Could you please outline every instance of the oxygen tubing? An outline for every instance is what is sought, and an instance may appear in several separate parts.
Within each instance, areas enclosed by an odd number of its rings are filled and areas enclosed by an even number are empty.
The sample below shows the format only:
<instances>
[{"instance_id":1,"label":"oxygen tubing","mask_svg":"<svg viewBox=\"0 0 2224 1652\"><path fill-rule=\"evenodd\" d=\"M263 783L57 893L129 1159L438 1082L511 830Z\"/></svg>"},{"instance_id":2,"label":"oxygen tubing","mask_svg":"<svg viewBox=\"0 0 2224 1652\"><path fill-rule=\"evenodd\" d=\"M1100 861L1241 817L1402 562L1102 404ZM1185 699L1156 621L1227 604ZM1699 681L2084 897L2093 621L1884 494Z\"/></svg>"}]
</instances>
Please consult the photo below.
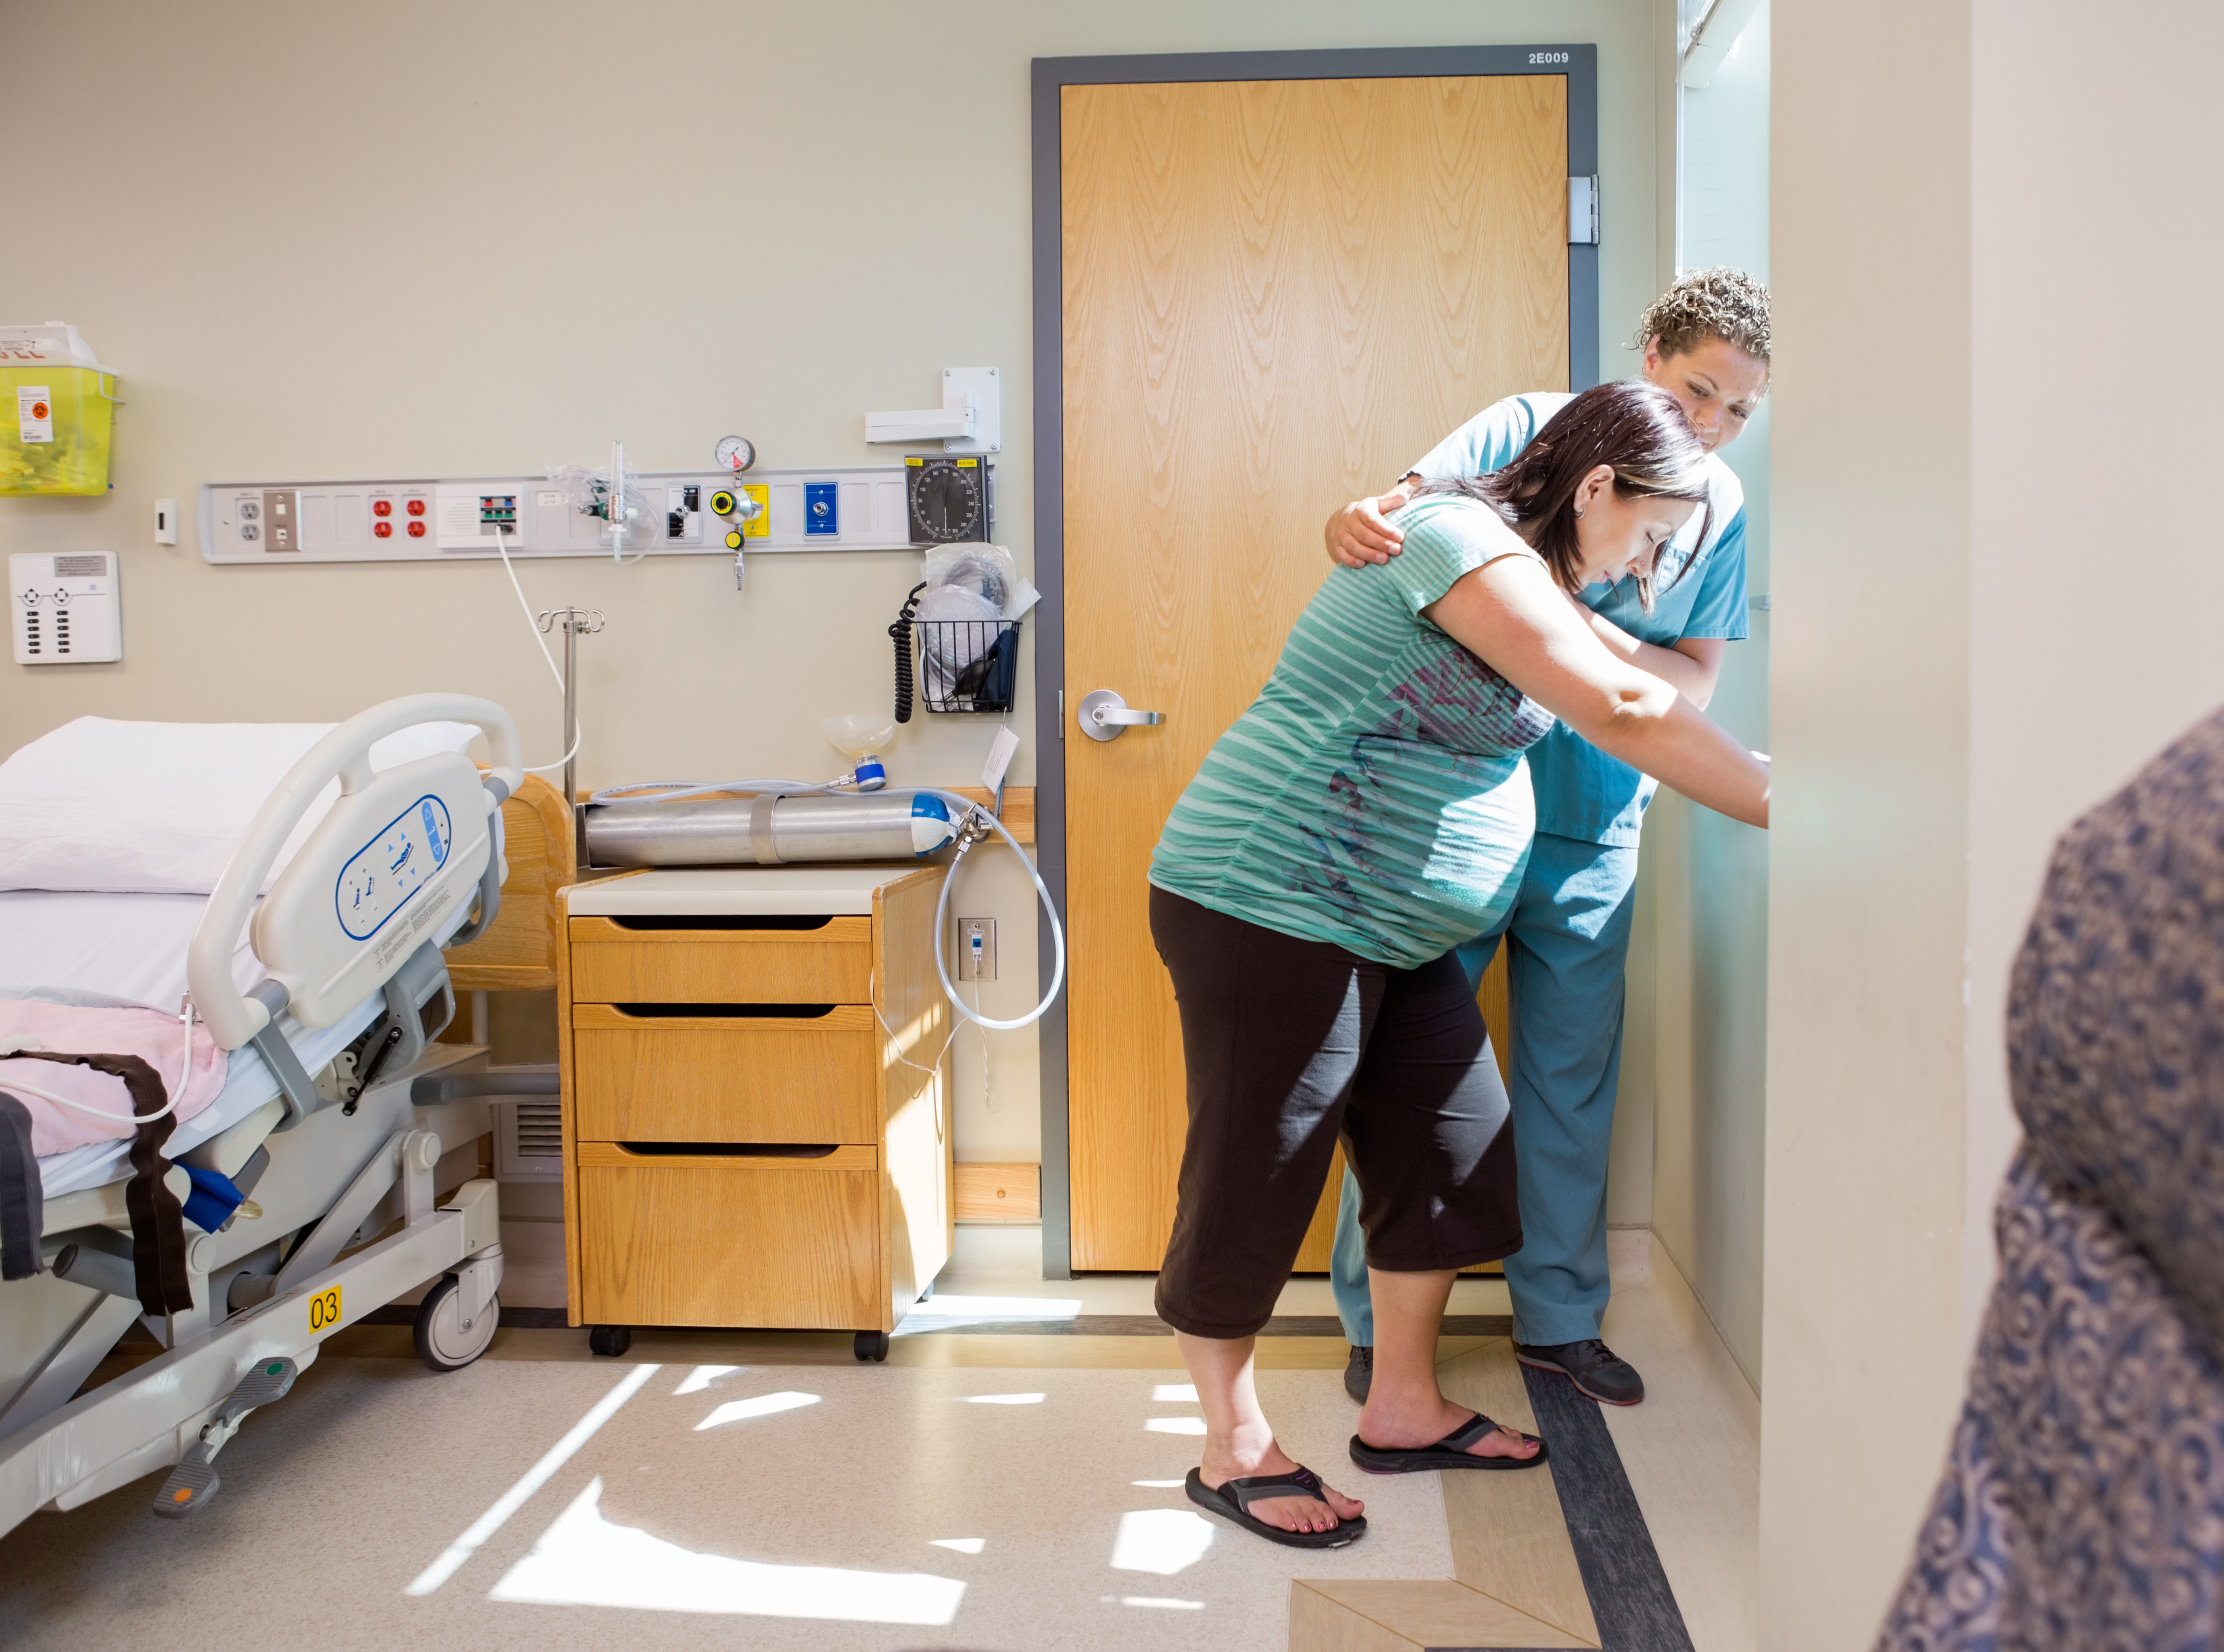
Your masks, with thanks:
<instances>
[{"instance_id":1,"label":"oxygen tubing","mask_svg":"<svg viewBox=\"0 0 2224 1652\"><path fill-rule=\"evenodd\" d=\"M1035 1007L1016 1019L999 1020L985 1017L964 1005L949 975L945 949L942 943L951 892L958 864L977 840L961 832L958 848L940 891L935 921L937 973L946 997L962 1017L987 1030L1001 1031L1017 1030L1034 1023L1049 1010L1062 987L1065 962L1065 948L1062 924L1046 886L1031 857L1026 854L1016 840L998 817L964 797L937 788L911 788L957 805L969 813L963 817L968 829L975 819L984 821L1009 845L1028 872L1044 911L1050 918L1054 944L1053 980Z\"/></svg>"}]
</instances>

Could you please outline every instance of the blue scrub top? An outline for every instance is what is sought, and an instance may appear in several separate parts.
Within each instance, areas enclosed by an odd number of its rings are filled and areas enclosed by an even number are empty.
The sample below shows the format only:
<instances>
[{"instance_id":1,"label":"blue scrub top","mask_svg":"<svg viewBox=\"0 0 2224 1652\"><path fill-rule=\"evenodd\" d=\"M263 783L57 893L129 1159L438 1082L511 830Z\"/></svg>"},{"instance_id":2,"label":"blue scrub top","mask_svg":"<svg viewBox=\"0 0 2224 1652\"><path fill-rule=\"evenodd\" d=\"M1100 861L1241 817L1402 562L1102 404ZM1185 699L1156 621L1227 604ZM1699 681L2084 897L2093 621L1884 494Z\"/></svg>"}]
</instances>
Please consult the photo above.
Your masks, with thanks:
<instances>
[{"instance_id":1,"label":"blue scrub top","mask_svg":"<svg viewBox=\"0 0 2224 1652\"><path fill-rule=\"evenodd\" d=\"M1663 551L1655 579L1655 608L1649 615L1640 608L1634 578L1587 586L1579 596L1585 604L1643 641L1666 647L1684 638L1744 640L1749 634L1745 566L1746 523L1741 483L1719 457L1709 454L1705 469L1709 500ZM1610 845L1634 846L1657 783L1558 724L1528 751L1538 832ZM1509 463L1574 395L1567 393L1531 393L1501 400L1454 432L1409 470L1430 480L1469 478L1490 473Z\"/></svg>"}]
</instances>

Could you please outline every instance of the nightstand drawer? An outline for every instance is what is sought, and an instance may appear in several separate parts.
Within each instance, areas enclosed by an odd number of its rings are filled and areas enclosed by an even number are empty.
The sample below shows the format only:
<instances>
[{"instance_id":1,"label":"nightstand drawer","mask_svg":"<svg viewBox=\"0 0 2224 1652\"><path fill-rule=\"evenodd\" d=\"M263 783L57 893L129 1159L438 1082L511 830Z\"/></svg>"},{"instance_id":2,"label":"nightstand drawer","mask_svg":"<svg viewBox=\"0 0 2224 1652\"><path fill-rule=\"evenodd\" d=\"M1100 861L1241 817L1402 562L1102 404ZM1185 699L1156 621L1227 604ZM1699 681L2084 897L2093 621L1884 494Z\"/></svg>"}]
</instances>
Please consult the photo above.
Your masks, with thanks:
<instances>
[{"instance_id":1,"label":"nightstand drawer","mask_svg":"<svg viewBox=\"0 0 2224 1652\"><path fill-rule=\"evenodd\" d=\"M881 1180L876 1149L843 1146L819 1158L637 1156L613 1144L582 1144L578 1152L584 1317L591 1323L834 1329L892 1328L892 1308L881 1276L887 1243L881 1231Z\"/></svg>"},{"instance_id":2,"label":"nightstand drawer","mask_svg":"<svg viewBox=\"0 0 2224 1652\"><path fill-rule=\"evenodd\" d=\"M569 921L571 996L573 1003L817 1003L859 1005L869 1002L872 921L869 917L833 917L810 927L746 927L712 919L673 920L576 917Z\"/></svg>"},{"instance_id":3,"label":"nightstand drawer","mask_svg":"<svg viewBox=\"0 0 2224 1652\"><path fill-rule=\"evenodd\" d=\"M572 1008L576 1136L583 1141L734 1142L875 1144L880 1140L884 1111L876 1029L870 1007L844 1005L811 1017L635 1015L614 1006L582 1003Z\"/></svg>"}]
</instances>

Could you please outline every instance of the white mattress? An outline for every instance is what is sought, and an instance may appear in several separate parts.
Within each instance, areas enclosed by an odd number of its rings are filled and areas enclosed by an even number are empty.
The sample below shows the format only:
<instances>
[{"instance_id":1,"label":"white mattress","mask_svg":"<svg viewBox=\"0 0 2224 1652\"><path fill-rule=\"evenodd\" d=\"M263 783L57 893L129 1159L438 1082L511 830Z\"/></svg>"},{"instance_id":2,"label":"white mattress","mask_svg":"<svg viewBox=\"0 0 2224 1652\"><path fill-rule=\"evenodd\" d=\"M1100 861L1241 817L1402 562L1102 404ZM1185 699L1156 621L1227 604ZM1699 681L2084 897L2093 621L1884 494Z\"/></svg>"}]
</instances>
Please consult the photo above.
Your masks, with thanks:
<instances>
[{"instance_id":1,"label":"white mattress","mask_svg":"<svg viewBox=\"0 0 2224 1652\"><path fill-rule=\"evenodd\" d=\"M207 902L202 895L0 891L0 999L88 992L175 1014L186 988L186 948ZM259 1055L250 1046L230 1052L225 1085L215 1101L175 1129L163 1150L173 1159L245 1117L279 1094L279 1086ZM128 1173L128 1138L82 1145L40 1160L45 1194L50 1197L113 1181ZM375 993L329 1027L305 1030L287 1013L278 1017L279 1028L313 1075L370 1025L382 1002ZM259 983L267 974L243 942L233 959L233 978L243 991ZM438 928L434 939L442 944L463 925L473 904L465 900Z\"/></svg>"}]
</instances>

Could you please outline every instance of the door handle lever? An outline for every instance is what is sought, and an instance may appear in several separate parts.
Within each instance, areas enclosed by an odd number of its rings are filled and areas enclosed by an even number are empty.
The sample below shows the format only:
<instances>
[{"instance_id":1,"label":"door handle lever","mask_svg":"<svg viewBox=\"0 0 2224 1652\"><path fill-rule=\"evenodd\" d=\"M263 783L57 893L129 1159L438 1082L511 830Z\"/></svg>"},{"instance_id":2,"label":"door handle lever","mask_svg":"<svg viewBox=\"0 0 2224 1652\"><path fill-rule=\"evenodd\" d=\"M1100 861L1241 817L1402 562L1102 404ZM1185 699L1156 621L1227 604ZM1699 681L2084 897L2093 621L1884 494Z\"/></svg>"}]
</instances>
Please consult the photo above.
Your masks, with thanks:
<instances>
[{"instance_id":1,"label":"door handle lever","mask_svg":"<svg viewBox=\"0 0 2224 1652\"><path fill-rule=\"evenodd\" d=\"M1090 738L1101 741L1116 739L1128 726L1157 726L1165 723L1164 713L1129 709L1121 696L1110 690L1092 690L1082 697L1077 708L1077 718L1082 731Z\"/></svg>"}]
</instances>

